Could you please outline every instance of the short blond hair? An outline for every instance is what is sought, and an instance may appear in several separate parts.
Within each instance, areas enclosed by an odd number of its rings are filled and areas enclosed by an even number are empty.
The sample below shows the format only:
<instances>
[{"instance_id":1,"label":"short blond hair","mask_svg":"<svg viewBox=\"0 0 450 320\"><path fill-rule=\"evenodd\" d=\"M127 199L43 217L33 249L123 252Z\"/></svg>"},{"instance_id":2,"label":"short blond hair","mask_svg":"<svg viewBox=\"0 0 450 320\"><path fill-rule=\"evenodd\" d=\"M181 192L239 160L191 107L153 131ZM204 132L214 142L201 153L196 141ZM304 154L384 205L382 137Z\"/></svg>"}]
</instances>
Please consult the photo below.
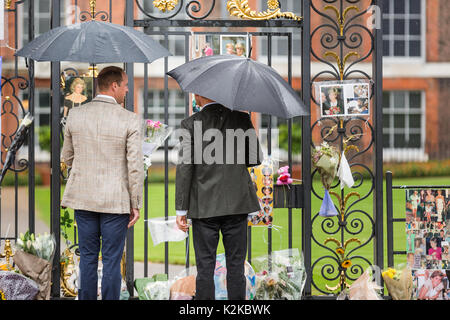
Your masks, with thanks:
<instances>
[{"instance_id":1,"label":"short blond hair","mask_svg":"<svg viewBox=\"0 0 450 320\"><path fill-rule=\"evenodd\" d=\"M75 78L72 82L70 86L70 91L73 92L74 92L75 87L79 84L80 84L83 86L83 90L86 88L86 84L84 80L80 78Z\"/></svg>"}]
</instances>

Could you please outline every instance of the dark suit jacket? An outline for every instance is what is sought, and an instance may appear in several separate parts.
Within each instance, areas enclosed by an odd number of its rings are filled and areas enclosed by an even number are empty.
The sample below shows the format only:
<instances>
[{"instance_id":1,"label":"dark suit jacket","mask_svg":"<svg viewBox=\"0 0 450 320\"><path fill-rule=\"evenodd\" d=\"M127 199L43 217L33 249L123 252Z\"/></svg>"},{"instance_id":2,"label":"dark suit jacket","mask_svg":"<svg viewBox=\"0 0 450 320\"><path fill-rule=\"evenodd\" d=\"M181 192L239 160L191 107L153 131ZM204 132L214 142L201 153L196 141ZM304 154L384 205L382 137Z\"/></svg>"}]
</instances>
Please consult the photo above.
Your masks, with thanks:
<instances>
[{"instance_id":1,"label":"dark suit jacket","mask_svg":"<svg viewBox=\"0 0 450 320\"><path fill-rule=\"evenodd\" d=\"M261 209L247 167L261 164L263 155L249 115L243 112L231 110L219 104L211 104L181 122L181 128L186 129L184 134L180 136L181 145L180 156L184 163L178 163L176 170L176 210L188 210L187 218L204 218L228 215L252 213ZM227 129L241 129L250 133L245 141L245 148L239 148L239 142L235 140L234 149L226 146ZM205 137L201 140L195 139L194 134L199 133L203 135L207 130L210 134L215 132L207 129L217 130L213 138L209 139ZM202 154L213 155L217 161L213 163L206 162L204 157L195 158ZM218 150L219 143L223 143L224 150L222 156ZM234 153L234 160L231 156L231 149ZM245 158L245 162L239 161ZM221 142L219 136L223 137ZM186 152L189 148L191 152Z\"/></svg>"}]
</instances>

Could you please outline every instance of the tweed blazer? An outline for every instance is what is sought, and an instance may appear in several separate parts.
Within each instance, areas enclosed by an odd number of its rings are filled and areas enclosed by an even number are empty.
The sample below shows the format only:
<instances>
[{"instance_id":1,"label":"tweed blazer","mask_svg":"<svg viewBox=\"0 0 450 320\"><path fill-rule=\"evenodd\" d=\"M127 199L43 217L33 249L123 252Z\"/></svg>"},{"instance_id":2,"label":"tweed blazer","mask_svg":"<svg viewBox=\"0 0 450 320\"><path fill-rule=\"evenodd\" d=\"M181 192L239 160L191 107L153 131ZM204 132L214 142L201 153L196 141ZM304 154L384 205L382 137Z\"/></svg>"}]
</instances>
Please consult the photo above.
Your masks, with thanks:
<instances>
[{"instance_id":1,"label":"tweed blazer","mask_svg":"<svg viewBox=\"0 0 450 320\"><path fill-rule=\"evenodd\" d=\"M90 102L79 107L73 108L68 115L64 135L64 141L61 158L71 170L65 189L61 205L70 208L97 212L121 214L130 214L130 208L141 208L142 201L144 174L142 144L142 124L138 115L125 109L111 98L105 97L97 97Z\"/></svg>"},{"instance_id":2,"label":"tweed blazer","mask_svg":"<svg viewBox=\"0 0 450 320\"><path fill-rule=\"evenodd\" d=\"M203 161L195 161L195 149L199 147L201 155L211 147L211 142L203 140L198 147L194 144L199 141L195 139L195 125L201 125L202 135L211 129L221 133L224 138L228 129L247 131L249 129L254 129L248 113L233 111L219 104L215 103L206 106L200 111L181 122L181 128L185 130L187 136L180 135L181 148L180 154L184 160L178 163L176 169L176 189L175 202L176 210L187 210L187 217L197 219L239 214L247 214L261 210L254 186L247 168L261 164L263 156L262 150L254 130L251 137L256 143L245 143L245 155L237 148L237 144L234 145L234 161L228 161L230 153L226 146L226 141L222 140L225 144L222 161L208 164ZM237 161L239 155L245 156L245 164ZM191 150L190 155L185 159L184 150Z\"/></svg>"}]
</instances>

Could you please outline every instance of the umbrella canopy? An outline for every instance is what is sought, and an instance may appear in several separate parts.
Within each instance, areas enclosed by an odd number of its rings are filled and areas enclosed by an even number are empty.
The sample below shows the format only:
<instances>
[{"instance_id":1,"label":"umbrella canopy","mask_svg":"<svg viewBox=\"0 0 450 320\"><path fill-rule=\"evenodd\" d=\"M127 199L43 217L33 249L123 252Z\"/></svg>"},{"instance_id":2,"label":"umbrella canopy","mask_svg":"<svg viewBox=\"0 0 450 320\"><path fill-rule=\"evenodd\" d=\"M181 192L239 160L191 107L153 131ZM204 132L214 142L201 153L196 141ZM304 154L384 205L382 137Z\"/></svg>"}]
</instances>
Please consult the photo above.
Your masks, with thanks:
<instances>
[{"instance_id":1,"label":"umbrella canopy","mask_svg":"<svg viewBox=\"0 0 450 320\"><path fill-rule=\"evenodd\" d=\"M30 58L36 61L67 61L88 62L92 64L107 63L130 63L134 62L139 63L150 63L159 58L171 55L169 51L147 35L130 27L101 21L91 20L91 21L55 28L41 35L17 51L15 55Z\"/></svg>"},{"instance_id":2,"label":"umbrella canopy","mask_svg":"<svg viewBox=\"0 0 450 320\"><path fill-rule=\"evenodd\" d=\"M216 55L199 58L186 63L168 72L168 74L176 80L184 91L195 93L215 101L233 110L238 110L264 113L287 119L298 116L303 116L311 114L298 95L286 81L272 68L266 65L248 58L239 57L234 55Z\"/></svg>"}]
</instances>

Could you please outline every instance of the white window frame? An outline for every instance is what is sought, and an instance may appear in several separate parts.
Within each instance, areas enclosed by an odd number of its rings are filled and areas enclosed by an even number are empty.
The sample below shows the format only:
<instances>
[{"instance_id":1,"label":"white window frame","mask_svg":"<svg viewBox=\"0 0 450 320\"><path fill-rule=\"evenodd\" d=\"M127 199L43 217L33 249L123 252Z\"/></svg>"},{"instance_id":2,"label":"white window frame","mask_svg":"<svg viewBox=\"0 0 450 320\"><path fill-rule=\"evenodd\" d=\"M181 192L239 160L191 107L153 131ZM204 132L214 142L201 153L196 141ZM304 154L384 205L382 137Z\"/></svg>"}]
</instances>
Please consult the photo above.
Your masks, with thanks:
<instances>
[{"instance_id":1,"label":"white window frame","mask_svg":"<svg viewBox=\"0 0 450 320\"><path fill-rule=\"evenodd\" d=\"M421 54L419 57L401 56L383 56L384 61L390 63L422 63L426 61L426 34L427 22L426 15L427 11L426 4L426 0L421 0L421 14L409 14L409 6L410 0L406 0L405 14L386 13L382 13L382 19L385 19L386 16L392 16L390 20L390 31L393 32L394 28L394 17L399 16L404 16L405 20L410 21L410 19L419 18L420 15L421 25L421 32L420 36L413 36L409 35L409 23L406 24L405 29L405 36L397 36L405 39L405 53L409 51L409 40L420 40L421 42ZM394 40L397 35L383 35L383 42L388 39L390 47L390 53L393 54L394 47ZM390 9L393 9L394 5L394 1L387 1L391 7ZM415 37L412 39L409 37ZM389 10L392 12L394 10ZM418 39L414 38L418 37Z\"/></svg>"},{"instance_id":2,"label":"white window frame","mask_svg":"<svg viewBox=\"0 0 450 320\"><path fill-rule=\"evenodd\" d=\"M413 133L415 134L420 133L421 139L421 144L420 148L397 148L393 147L394 143L394 136L397 132L394 126L394 117L391 116L389 120L390 121L389 128L387 128L383 128L383 135L389 134L390 143L388 148L383 148L383 161L392 161L405 162L412 161L423 162L428 161L428 156L425 152L426 130L426 92L422 90L390 90L386 93L389 93L389 108L383 108L383 112L389 109L389 115L400 114L405 115L405 128L401 130L406 132L408 134ZM417 112L411 113L410 111L409 92L421 92L421 107ZM409 121L409 114L421 114L421 125L420 132L409 132ZM399 109L394 107L394 92L401 92L405 94L405 104L409 108ZM390 132L385 132L386 129Z\"/></svg>"},{"instance_id":3,"label":"white window frame","mask_svg":"<svg viewBox=\"0 0 450 320\"><path fill-rule=\"evenodd\" d=\"M287 55L281 55L276 52L277 46L272 45L272 60L274 64L285 63ZM261 50L262 46L262 41L265 36L258 36L257 38L258 46L259 50L257 60L263 62L267 61L268 57L267 55L263 55ZM283 3L282 10L284 12L292 12L296 14L302 14L299 12L295 12L293 5L294 1L301 1L299 0L287 0L287 3ZM292 45L295 41L299 41L301 44L301 32L292 32ZM259 6L259 11L267 10L267 0L259 0L258 4ZM292 56L293 60L296 59L300 59L301 55L301 49L299 54L294 54L294 46L292 46ZM279 30L278 27L276 31L270 28L265 28L264 31L271 32L269 31L284 32ZM288 40L288 36L276 36L275 38L282 38L286 41ZM272 41L274 40L273 36Z\"/></svg>"},{"instance_id":4,"label":"white window frame","mask_svg":"<svg viewBox=\"0 0 450 320\"><path fill-rule=\"evenodd\" d=\"M49 107L45 109L40 107L39 96L42 93L48 92L50 98L51 96L51 92L49 88L35 88L34 103L35 112L34 117L35 135L34 139L35 159L36 162L46 162L50 161L51 156L50 152L41 149L39 143L39 135L40 121L39 116L42 114L46 114L49 116L49 120L51 123L51 106L49 103ZM28 144L19 150L19 154L20 158L28 159ZM20 91L20 100L22 101L24 100L23 91ZM20 110L20 117L23 118L21 107ZM25 110L26 112L29 110Z\"/></svg>"}]
</instances>

